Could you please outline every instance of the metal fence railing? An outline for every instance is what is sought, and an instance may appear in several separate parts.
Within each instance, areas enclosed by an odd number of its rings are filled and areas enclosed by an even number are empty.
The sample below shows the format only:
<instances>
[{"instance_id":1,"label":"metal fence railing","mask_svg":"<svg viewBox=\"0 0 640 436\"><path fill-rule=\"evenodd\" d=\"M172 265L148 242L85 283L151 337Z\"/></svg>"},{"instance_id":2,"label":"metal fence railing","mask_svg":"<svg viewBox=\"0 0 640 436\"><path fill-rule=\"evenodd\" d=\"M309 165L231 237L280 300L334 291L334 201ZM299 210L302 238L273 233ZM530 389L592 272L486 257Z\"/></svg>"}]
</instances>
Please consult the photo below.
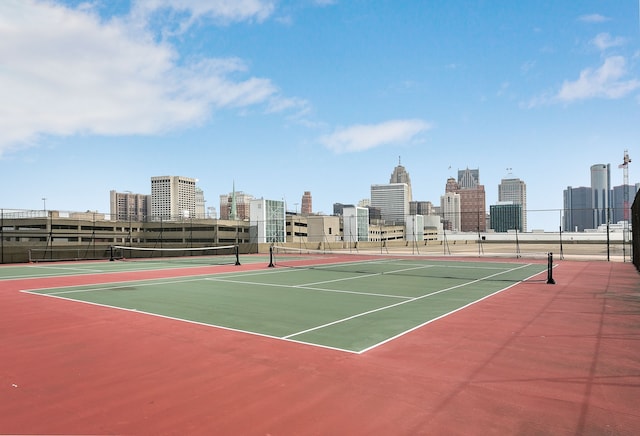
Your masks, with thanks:
<instances>
[{"instance_id":1,"label":"metal fence railing","mask_svg":"<svg viewBox=\"0 0 640 436\"><path fill-rule=\"evenodd\" d=\"M420 254L461 255L544 255L552 251L557 259L574 258L632 261L640 270L640 199L627 211L626 220L582 229L567 225L567 212L560 209L536 210L505 209L492 216L490 212L481 211L467 214L473 215L473 221L461 214L447 213L405 216L403 220L387 220L375 216L372 210L366 212L364 223L360 223L361 216L333 215L306 215L289 212L277 219L277 238L268 237L268 221L254 222L250 219L220 220L211 218L151 217L120 219L96 212L67 212L51 210L32 210L0 209L0 264L30 261L29 252L51 258L56 253L76 259L104 258L110 246L137 246L151 248L191 248L236 244L244 250L259 250L256 244L267 243L294 244L299 247L322 249L394 250ZM580 215L595 215L586 209L574 211L573 219Z\"/></svg>"}]
</instances>

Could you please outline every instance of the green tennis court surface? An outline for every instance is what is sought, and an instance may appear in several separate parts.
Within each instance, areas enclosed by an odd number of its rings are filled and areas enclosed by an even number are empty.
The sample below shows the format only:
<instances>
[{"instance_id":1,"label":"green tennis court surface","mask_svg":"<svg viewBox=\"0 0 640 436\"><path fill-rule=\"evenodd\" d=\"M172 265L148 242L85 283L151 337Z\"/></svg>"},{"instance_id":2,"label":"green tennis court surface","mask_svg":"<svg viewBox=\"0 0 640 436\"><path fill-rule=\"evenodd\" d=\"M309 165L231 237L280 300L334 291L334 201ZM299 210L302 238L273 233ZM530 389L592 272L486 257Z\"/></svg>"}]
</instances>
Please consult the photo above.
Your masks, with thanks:
<instances>
[{"instance_id":1,"label":"green tennis court surface","mask_svg":"<svg viewBox=\"0 0 640 436\"><path fill-rule=\"evenodd\" d=\"M170 279L137 281L87 286L42 289L29 292L54 297L80 301L287 340L352 352L361 353L445 315L458 310L523 281L545 279L542 273L547 267L541 264L440 261L412 259L395 259L382 262L351 262L347 265L326 265L309 268L267 268L263 270Z\"/></svg>"}]
</instances>

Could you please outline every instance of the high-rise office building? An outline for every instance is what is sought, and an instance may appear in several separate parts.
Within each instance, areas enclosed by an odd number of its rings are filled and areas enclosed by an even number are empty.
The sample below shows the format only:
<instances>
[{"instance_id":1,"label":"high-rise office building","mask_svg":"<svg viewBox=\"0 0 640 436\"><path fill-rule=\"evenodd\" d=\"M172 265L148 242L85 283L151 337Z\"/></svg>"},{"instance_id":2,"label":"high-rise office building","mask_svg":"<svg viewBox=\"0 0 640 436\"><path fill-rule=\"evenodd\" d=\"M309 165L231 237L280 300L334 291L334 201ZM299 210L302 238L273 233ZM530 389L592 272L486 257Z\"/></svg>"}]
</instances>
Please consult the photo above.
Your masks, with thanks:
<instances>
[{"instance_id":1,"label":"high-rise office building","mask_svg":"<svg viewBox=\"0 0 640 436\"><path fill-rule=\"evenodd\" d=\"M607 223L610 204L611 183L610 180L610 164L596 164L591 166L591 178L592 200L594 228Z\"/></svg>"},{"instance_id":2,"label":"high-rise office building","mask_svg":"<svg viewBox=\"0 0 640 436\"><path fill-rule=\"evenodd\" d=\"M196 186L195 191L195 218L202 219L206 218L205 205L205 200L204 193L202 189Z\"/></svg>"},{"instance_id":3,"label":"high-rise office building","mask_svg":"<svg viewBox=\"0 0 640 436\"><path fill-rule=\"evenodd\" d=\"M517 226L518 230L523 232L527 232L527 205L526 186L525 182L515 177L511 174L509 174L504 178L503 178L498 186L498 202L510 202L516 205L521 205L520 211L519 222Z\"/></svg>"},{"instance_id":4,"label":"high-rise office building","mask_svg":"<svg viewBox=\"0 0 640 436\"><path fill-rule=\"evenodd\" d=\"M445 192L456 192L459 190L459 186L457 182L454 178L450 177L449 179L448 177L445 187Z\"/></svg>"},{"instance_id":5,"label":"high-rise office building","mask_svg":"<svg viewBox=\"0 0 640 436\"><path fill-rule=\"evenodd\" d=\"M379 184L371 185L371 208L378 208L381 212L381 219L389 223L405 223L405 217L409 215L409 189L407 183L391 183L389 184Z\"/></svg>"},{"instance_id":6,"label":"high-rise office building","mask_svg":"<svg viewBox=\"0 0 640 436\"><path fill-rule=\"evenodd\" d=\"M410 201L410 215L431 215L435 214L435 209L431 201Z\"/></svg>"},{"instance_id":7,"label":"high-rise office building","mask_svg":"<svg viewBox=\"0 0 640 436\"><path fill-rule=\"evenodd\" d=\"M458 170L458 180L457 182L460 189L474 188L479 185L479 169L471 169L467 168L464 170Z\"/></svg>"},{"instance_id":8,"label":"high-rise office building","mask_svg":"<svg viewBox=\"0 0 640 436\"><path fill-rule=\"evenodd\" d=\"M343 216L344 208L350 207L354 207L354 205L352 204L334 203L333 206L333 215Z\"/></svg>"},{"instance_id":9,"label":"high-rise office building","mask_svg":"<svg viewBox=\"0 0 640 436\"><path fill-rule=\"evenodd\" d=\"M220 220L246 220L250 218L250 205L254 197L241 191L234 191L230 192L232 193L220 195Z\"/></svg>"},{"instance_id":10,"label":"high-rise office building","mask_svg":"<svg viewBox=\"0 0 640 436\"><path fill-rule=\"evenodd\" d=\"M611 222L616 223L625 221L630 222L630 208L636 195L640 190L640 183L636 183L635 185L622 185L613 187L611 194ZM625 204L627 204L627 207L625 211Z\"/></svg>"},{"instance_id":11,"label":"high-rise office building","mask_svg":"<svg viewBox=\"0 0 640 436\"><path fill-rule=\"evenodd\" d=\"M195 191L196 179L179 176L155 176L151 178L151 214L153 220L175 220L187 218L192 218L196 216L196 198Z\"/></svg>"},{"instance_id":12,"label":"high-rise office building","mask_svg":"<svg viewBox=\"0 0 640 436\"><path fill-rule=\"evenodd\" d=\"M408 189L408 202L412 201L412 193L411 182L410 177L404 166L402 166L399 157L398 164L394 169L390 178L389 184L393 184L398 183L403 183L407 185Z\"/></svg>"},{"instance_id":13,"label":"high-rise office building","mask_svg":"<svg viewBox=\"0 0 640 436\"><path fill-rule=\"evenodd\" d=\"M445 193L452 192L459 194L460 208L460 226L458 230L465 232L482 232L486 231L486 196L484 186L479 184L479 171L467 169L459 172L459 181L449 177L446 184Z\"/></svg>"},{"instance_id":14,"label":"high-rise office building","mask_svg":"<svg viewBox=\"0 0 640 436\"><path fill-rule=\"evenodd\" d=\"M589 187L580 187L574 188L570 186L563 192L563 201L564 209L563 224L564 226L563 231L581 231L594 228L594 218L592 202L592 189Z\"/></svg>"},{"instance_id":15,"label":"high-rise office building","mask_svg":"<svg viewBox=\"0 0 640 436\"><path fill-rule=\"evenodd\" d=\"M117 192L114 190L110 190L110 212L112 220L116 220L125 221L129 220L136 221L143 221L150 215L151 207L151 196L147 194L136 194L129 192Z\"/></svg>"},{"instance_id":16,"label":"high-rise office building","mask_svg":"<svg viewBox=\"0 0 640 436\"><path fill-rule=\"evenodd\" d=\"M440 199L441 204L440 208L440 212L442 216L443 226L444 230L456 231L460 231L461 227L461 219L460 196L457 192L447 191Z\"/></svg>"},{"instance_id":17,"label":"high-rise office building","mask_svg":"<svg viewBox=\"0 0 640 436\"><path fill-rule=\"evenodd\" d=\"M305 191L302 197L301 202L301 213L303 216L307 216L312 214L312 199L311 192L309 191Z\"/></svg>"},{"instance_id":18,"label":"high-rise office building","mask_svg":"<svg viewBox=\"0 0 640 436\"><path fill-rule=\"evenodd\" d=\"M516 204L511 201L504 201L490 206L490 228L497 232L506 232L514 230L521 232L523 231L522 212L523 205L519 204Z\"/></svg>"},{"instance_id":19,"label":"high-rise office building","mask_svg":"<svg viewBox=\"0 0 640 436\"><path fill-rule=\"evenodd\" d=\"M461 189L458 192L460 196L461 212L461 232L486 232L486 195L483 185L477 185L477 187Z\"/></svg>"}]
</instances>

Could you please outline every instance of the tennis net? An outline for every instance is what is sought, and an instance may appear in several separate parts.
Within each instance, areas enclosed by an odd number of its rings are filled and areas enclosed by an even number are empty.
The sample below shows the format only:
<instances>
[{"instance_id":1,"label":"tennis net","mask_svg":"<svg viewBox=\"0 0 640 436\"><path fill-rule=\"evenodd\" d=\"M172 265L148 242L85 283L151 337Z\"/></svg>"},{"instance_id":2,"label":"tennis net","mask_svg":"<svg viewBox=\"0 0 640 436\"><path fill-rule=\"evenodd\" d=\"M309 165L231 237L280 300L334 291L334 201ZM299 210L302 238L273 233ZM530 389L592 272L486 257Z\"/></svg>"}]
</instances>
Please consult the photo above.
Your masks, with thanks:
<instances>
[{"instance_id":1,"label":"tennis net","mask_svg":"<svg viewBox=\"0 0 640 436\"><path fill-rule=\"evenodd\" d=\"M30 248L28 251L28 259L30 263L47 262L85 261L92 260L109 260L111 255L109 247L103 247L85 246L83 247L58 247Z\"/></svg>"},{"instance_id":2,"label":"tennis net","mask_svg":"<svg viewBox=\"0 0 640 436\"><path fill-rule=\"evenodd\" d=\"M396 275L429 278L455 279L471 281L476 280L505 281L511 282L534 281L539 282L546 281L550 284L551 267L543 262L535 261L531 263L517 262L492 261L484 259L480 261L435 259L431 257L412 254L360 253L358 252L318 250L277 246L271 246L269 267L280 267L308 269L353 275L361 274L374 275Z\"/></svg>"},{"instance_id":3,"label":"tennis net","mask_svg":"<svg viewBox=\"0 0 640 436\"><path fill-rule=\"evenodd\" d=\"M201 264L214 264L218 265L227 264L231 264L240 265L239 250L237 245L229 245L225 246L192 247L186 248L155 248L128 246L111 246L111 260L123 260L127 261L144 260L148 261L151 260L171 262L177 262Z\"/></svg>"}]
</instances>

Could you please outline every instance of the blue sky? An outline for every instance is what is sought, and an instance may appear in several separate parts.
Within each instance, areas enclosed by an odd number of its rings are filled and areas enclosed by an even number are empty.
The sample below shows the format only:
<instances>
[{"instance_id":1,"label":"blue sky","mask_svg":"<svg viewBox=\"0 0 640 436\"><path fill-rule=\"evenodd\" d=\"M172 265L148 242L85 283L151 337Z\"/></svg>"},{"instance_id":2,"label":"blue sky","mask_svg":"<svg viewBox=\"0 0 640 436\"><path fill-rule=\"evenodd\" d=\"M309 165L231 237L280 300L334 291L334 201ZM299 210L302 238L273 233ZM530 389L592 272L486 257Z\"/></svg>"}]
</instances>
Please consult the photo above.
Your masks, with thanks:
<instances>
[{"instance_id":1,"label":"blue sky","mask_svg":"<svg viewBox=\"0 0 640 436\"><path fill-rule=\"evenodd\" d=\"M590 165L611 162L613 186L622 185L622 170L617 168L627 148L632 159L640 156L640 9L638 0L496 0L406 1L362 0L240 0L68 1L2 0L0 10L0 208L40 209L45 197L48 209L109 212L109 190L149 193L151 176L178 175L197 178L209 205L219 209L219 196L235 188L258 197L287 200L288 209L293 211L305 191L312 191L314 212L331 213L333 202L354 203L369 197L371 184L387 183L399 158L410 174L414 199L438 203L448 177L465 168L478 168L487 193L487 207L497 201L497 186L509 170L527 183L529 227L556 230L565 187L590 185ZM638 181L633 161L629 168L630 182Z\"/></svg>"}]
</instances>

